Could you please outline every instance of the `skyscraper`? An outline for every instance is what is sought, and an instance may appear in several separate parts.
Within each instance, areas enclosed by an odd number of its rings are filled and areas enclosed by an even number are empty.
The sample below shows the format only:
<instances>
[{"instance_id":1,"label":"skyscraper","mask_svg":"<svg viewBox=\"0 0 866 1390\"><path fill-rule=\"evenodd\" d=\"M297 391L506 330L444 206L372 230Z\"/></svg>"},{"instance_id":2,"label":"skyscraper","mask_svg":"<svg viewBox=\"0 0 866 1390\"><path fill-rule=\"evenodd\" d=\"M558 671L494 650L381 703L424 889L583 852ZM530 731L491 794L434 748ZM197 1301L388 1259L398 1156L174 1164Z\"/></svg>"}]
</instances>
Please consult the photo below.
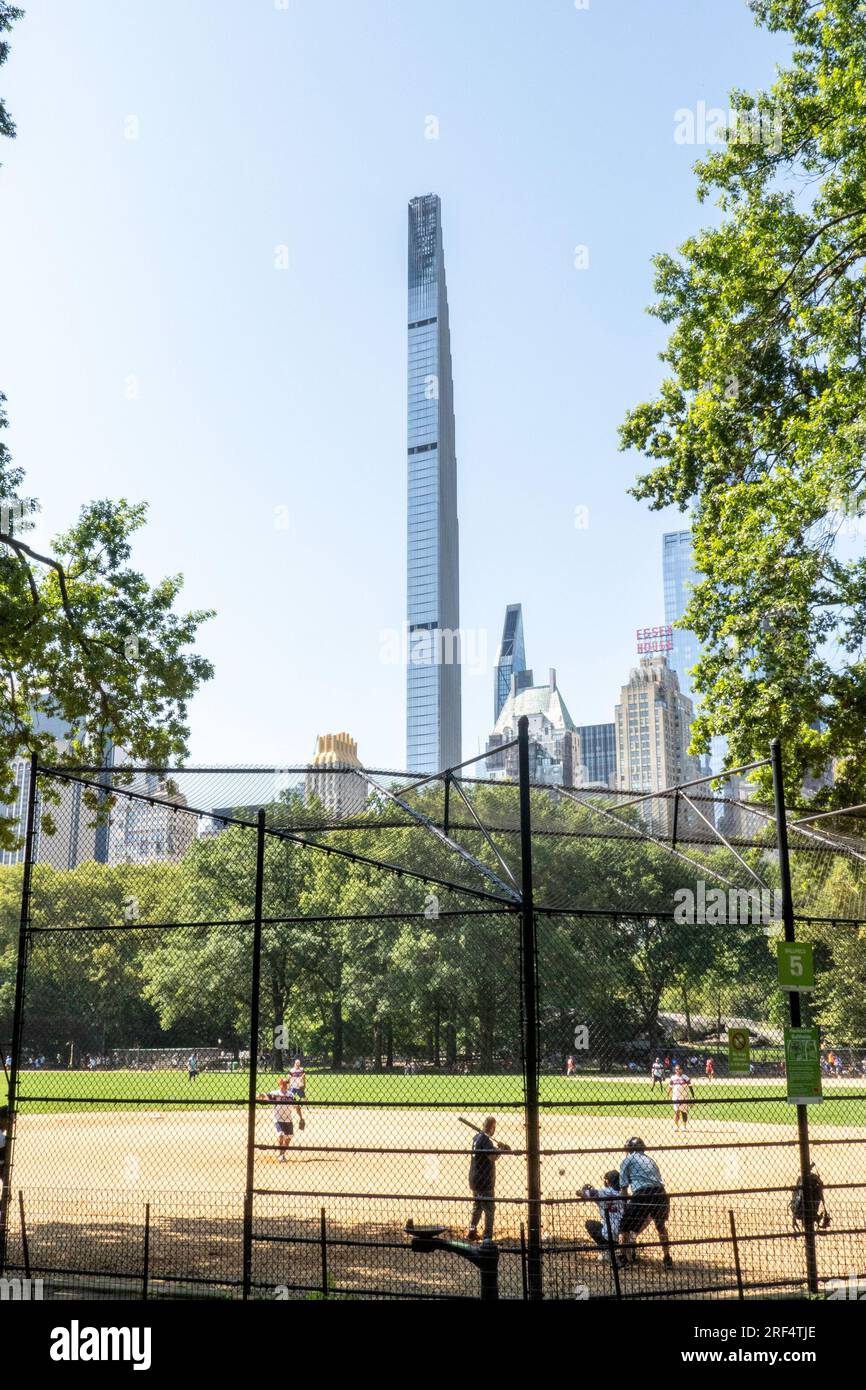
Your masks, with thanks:
<instances>
[{"instance_id":1,"label":"skyscraper","mask_svg":"<svg viewBox=\"0 0 866 1390\"><path fill-rule=\"evenodd\" d=\"M699 577L694 565L691 530L685 530L663 534L663 574L665 622L673 625L683 616L689 601L689 588ZM694 632L673 627L673 646L669 660L670 668L677 672L681 693L695 702L690 672L700 658L700 644Z\"/></svg>"},{"instance_id":2,"label":"skyscraper","mask_svg":"<svg viewBox=\"0 0 866 1390\"><path fill-rule=\"evenodd\" d=\"M517 686L518 690L532 685L532 673L526 667L522 613L522 604L507 605L502 636L494 672L494 725L498 719L503 706L512 689L512 675L517 676Z\"/></svg>"},{"instance_id":3,"label":"skyscraper","mask_svg":"<svg viewBox=\"0 0 866 1390\"><path fill-rule=\"evenodd\" d=\"M617 781L620 788L631 791L654 792L699 777L700 771L699 760L688 753L693 709L690 699L681 692L676 673L670 668L664 655L641 656L639 666L632 669L628 683L622 687L620 701L615 708Z\"/></svg>"},{"instance_id":4,"label":"skyscraper","mask_svg":"<svg viewBox=\"0 0 866 1390\"><path fill-rule=\"evenodd\" d=\"M616 740L614 722L589 726L577 726L577 732L580 739L581 763L583 770L583 779L587 785L600 786L615 786L616 765Z\"/></svg>"},{"instance_id":5,"label":"skyscraper","mask_svg":"<svg viewBox=\"0 0 866 1390\"><path fill-rule=\"evenodd\" d=\"M407 615L408 637L407 690L407 769L429 774L461 761L461 662L459 620L459 561L454 413L449 321L442 241L441 206L437 194L411 199L408 210L408 418Z\"/></svg>"},{"instance_id":6,"label":"skyscraper","mask_svg":"<svg viewBox=\"0 0 866 1390\"><path fill-rule=\"evenodd\" d=\"M512 686L487 743L486 775L495 780L516 780L518 775L517 749L514 745L520 717L526 715L529 723L529 772L531 781L539 784L573 786L577 784L581 760L580 738L557 685L556 670L551 668L547 686L518 686L516 673L512 680Z\"/></svg>"}]
</instances>

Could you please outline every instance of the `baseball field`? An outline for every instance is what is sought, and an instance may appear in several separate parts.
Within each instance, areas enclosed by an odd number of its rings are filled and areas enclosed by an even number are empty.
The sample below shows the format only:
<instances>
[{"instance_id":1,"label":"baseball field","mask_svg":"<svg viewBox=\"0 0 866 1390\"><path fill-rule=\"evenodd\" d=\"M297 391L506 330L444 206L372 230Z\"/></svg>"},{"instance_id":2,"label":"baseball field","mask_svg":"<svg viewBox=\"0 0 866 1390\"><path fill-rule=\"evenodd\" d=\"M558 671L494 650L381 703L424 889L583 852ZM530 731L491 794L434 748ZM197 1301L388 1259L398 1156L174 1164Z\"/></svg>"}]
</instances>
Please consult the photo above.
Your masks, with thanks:
<instances>
[{"instance_id":1,"label":"baseball field","mask_svg":"<svg viewBox=\"0 0 866 1390\"><path fill-rule=\"evenodd\" d=\"M310 1072L304 1116L285 1161L278 1157L271 1104L256 1107L254 1173L255 1284L316 1289L321 1273L319 1239L324 1221L330 1245L327 1279L343 1290L390 1291L429 1281L431 1293L472 1289L475 1274L461 1262L443 1256L407 1258L403 1229L408 1218L465 1233L468 1210L467 1168L472 1134L459 1117L478 1125L488 1112L498 1115L497 1137L516 1151L498 1161L496 1233L514 1258L503 1260L503 1287L519 1289L519 1237L527 1218L521 1078L513 1076L387 1076ZM32 1262L60 1268L73 1248L75 1268L139 1268L142 1212L150 1204L152 1278L233 1279L239 1274L242 1202L246 1179L247 1075L204 1072L192 1083L183 1072L46 1072L23 1073L13 1181L22 1196ZM740 1267L746 1280L773 1285L802 1268L801 1242L792 1240L788 1199L798 1171L795 1114L776 1078L698 1082L687 1133L675 1131L671 1104L643 1080L550 1076L541 1085L542 1221L550 1277L561 1293L581 1284L597 1292L612 1276L587 1246L583 1222L598 1211L576 1197L583 1184L600 1185L606 1170L618 1166L627 1137L639 1133L658 1163L672 1200L670 1226L677 1266L664 1285L671 1290L733 1275L730 1212L740 1229ZM813 1155L826 1185L835 1226L820 1245L828 1276L866 1267L866 1188L857 1187L866 1153L866 1103L861 1082L836 1079L825 1084L825 1102L810 1109ZM624 1277L645 1296L660 1281L661 1265L652 1230L644 1235L645 1259ZM263 1075L258 1089L268 1092L277 1078Z\"/></svg>"}]
</instances>

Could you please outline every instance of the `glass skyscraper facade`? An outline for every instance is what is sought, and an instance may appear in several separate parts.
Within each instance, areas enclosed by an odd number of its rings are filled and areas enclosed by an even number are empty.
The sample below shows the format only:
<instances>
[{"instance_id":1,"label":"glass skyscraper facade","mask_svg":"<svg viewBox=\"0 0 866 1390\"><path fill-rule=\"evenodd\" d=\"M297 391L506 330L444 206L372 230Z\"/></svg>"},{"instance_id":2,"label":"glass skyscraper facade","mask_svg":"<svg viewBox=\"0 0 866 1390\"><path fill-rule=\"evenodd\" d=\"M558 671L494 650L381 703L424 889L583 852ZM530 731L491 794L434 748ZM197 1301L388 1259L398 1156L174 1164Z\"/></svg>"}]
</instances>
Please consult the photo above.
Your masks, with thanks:
<instances>
[{"instance_id":1,"label":"glass skyscraper facade","mask_svg":"<svg viewBox=\"0 0 866 1390\"><path fill-rule=\"evenodd\" d=\"M459 559L454 409L448 306L443 253L440 198L432 194L412 199L408 211L408 424L407 447L408 499L407 534L407 769L430 774L461 761L461 660L459 618Z\"/></svg>"},{"instance_id":2,"label":"glass skyscraper facade","mask_svg":"<svg viewBox=\"0 0 866 1390\"><path fill-rule=\"evenodd\" d=\"M613 786L616 772L616 740L614 723L587 726L578 726L577 730L580 740L580 763L584 771L584 778L587 785Z\"/></svg>"},{"instance_id":3,"label":"glass skyscraper facade","mask_svg":"<svg viewBox=\"0 0 866 1390\"><path fill-rule=\"evenodd\" d=\"M517 689L532 685L532 672L527 670L526 663L522 614L522 604L507 605L502 636L494 672L494 726L511 691L513 675L518 675Z\"/></svg>"},{"instance_id":4,"label":"glass skyscraper facade","mask_svg":"<svg viewBox=\"0 0 866 1390\"><path fill-rule=\"evenodd\" d=\"M681 619L689 600L689 586L695 583L698 577L693 558L692 537L690 529L663 534L663 575L665 623L672 624ZM700 645L697 637L690 631L673 627L673 647L669 659L670 667L677 672L681 692L695 703L690 672L698 662L700 655Z\"/></svg>"}]
</instances>

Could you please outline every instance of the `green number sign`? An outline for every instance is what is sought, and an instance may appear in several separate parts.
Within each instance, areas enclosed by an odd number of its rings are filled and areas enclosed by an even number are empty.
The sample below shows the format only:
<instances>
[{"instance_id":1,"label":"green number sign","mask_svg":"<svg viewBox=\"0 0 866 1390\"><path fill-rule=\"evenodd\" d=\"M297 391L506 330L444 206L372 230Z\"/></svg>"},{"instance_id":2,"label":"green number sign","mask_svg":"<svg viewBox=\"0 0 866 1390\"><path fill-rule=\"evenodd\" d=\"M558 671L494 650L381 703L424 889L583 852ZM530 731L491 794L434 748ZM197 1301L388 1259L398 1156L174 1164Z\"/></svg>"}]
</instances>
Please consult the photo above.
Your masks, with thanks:
<instances>
[{"instance_id":1,"label":"green number sign","mask_svg":"<svg viewBox=\"0 0 866 1390\"><path fill-rule=\"evenodd\" d=\"M748 1075L750 1066L750 1035L747 1028L728 1028L728 1069L730 1075Z\"/></svg>"},{"instance_id":2,"label":"green number sign","mask_svg":"<svg viewBox=\"0 0 866 1390\"><path fill-rule=\"evenodd\" d=\"M811 943L803 943L780 941L777 945L778 977L780 986L783 990L804 992L814 989L814 974L813 951Z\"/></svg>"},{"instance_id":3,"label":"green number sign","mask_svg":"<svg viewBox=\"0 0 866 1390\"><path fill-rule=\"evenodd\" d=\"M807 1027L784 1027L784 1039L787 1085L787 1098L789 1102L801 1104L819 1103L822 1099L820 1064L820 1033L817 1026Z\"/></svg>"}]
</instances>

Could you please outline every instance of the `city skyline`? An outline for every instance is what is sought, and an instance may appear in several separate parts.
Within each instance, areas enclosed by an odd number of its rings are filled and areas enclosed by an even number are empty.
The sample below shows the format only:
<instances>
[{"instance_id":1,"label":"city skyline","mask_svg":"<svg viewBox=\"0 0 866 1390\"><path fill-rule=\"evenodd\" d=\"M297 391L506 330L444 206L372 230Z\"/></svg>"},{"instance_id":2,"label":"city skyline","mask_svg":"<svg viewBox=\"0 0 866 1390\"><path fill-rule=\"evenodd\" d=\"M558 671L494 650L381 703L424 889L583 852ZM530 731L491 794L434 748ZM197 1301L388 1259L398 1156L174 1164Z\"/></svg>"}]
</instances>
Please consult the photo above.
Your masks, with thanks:
<instances>
[{"instance_id":1,"label":"city skyline","mask_svg":"<svg viewBox=\"0 0 866 1390\"><path fill-rule=\"evenodd\" d=\"M14 60L2 70L19 135L4 148L4 249L17 274L7 287L2 371L10 424L4 436L42 508L32 540L37 548L68 527L91 496L149 501L149 522L135 538L133 561L151 583L183 571L182 606L216 609L198 644L217 672L190 702L190 763L304 764L318 732L350 726L371 766L400 767L405 760L405 664L390 654L405 625L405 204L421 190L436 189L445 207L452 346L457 367L462 626L471 649L462 666L463 756L484 751L503 605L519 596L535 653L547 653L581 723L606 722L630 659L633 627L661 611L658 554L662 534L685 522L673 508L656 514L627 495L640 461L618 451L616 430L630 404L656 389L664 330L644 313L653 296L651 256L690 235L698 212L691 166L706 150L676 143L674 113L681 107L724 105L732 77L748 88L766 81L782 45L737 8L658 16L645 9L551 7L542 20L510 0L496 7L496 23L445 0L433 29L413 6L399 10L383 32L367 0L336 5L329 38L313 7L257 8L237 27L225 5L156 8L173 29L173 79L160 79L158 22L125 5L98 12L77 0L58 8L33 0L15 31ZM616 167L629 167L642 218L625 220ZM593 157L598 112L605 112L606 160ZM230 111L212 98L223 87L239 94ZM563 642L564 616L574 610L573 638ZM56 207L66 208L62 238L56 234ZM84 100L74 74L88 70Z\"/></svg>"}]
</instances>

